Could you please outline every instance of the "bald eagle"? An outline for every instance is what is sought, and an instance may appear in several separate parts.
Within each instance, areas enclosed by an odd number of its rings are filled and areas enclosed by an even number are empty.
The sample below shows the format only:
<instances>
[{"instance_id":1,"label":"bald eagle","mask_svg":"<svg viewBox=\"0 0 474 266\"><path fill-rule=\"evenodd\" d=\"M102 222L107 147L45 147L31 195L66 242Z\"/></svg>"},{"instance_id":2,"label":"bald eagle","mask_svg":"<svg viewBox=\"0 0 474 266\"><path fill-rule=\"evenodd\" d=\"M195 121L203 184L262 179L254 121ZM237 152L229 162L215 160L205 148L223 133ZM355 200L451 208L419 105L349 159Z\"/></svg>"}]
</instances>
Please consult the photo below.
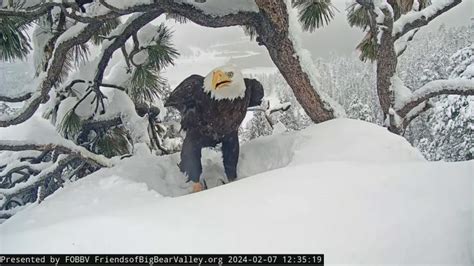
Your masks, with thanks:
<instances>
[{"instance_id":1,"label":"bald eagle","mask_svg":"<svg viewBox=\"0 0 474 266\"><path fill-rule=\"evenodd\" d=\"M201 150L205 147L213 147L222 142L222 149L224 169L228 180L233 182L237 177L237 166L239 155L239 148L238 129L244 118L248 107L260 105L264 92L261 83L254 79L243 78L242 73L234 66L220 66L213 70L205 77L197 75L192 75L180 83L165 102L165 107L175 107L181 114L181 128L186 131L186 135L181 152L181 161L179 165L180 170L193 182L193 192L202 190L200 179L202 171L201 158Z\"/></svg>"}]
</instances>

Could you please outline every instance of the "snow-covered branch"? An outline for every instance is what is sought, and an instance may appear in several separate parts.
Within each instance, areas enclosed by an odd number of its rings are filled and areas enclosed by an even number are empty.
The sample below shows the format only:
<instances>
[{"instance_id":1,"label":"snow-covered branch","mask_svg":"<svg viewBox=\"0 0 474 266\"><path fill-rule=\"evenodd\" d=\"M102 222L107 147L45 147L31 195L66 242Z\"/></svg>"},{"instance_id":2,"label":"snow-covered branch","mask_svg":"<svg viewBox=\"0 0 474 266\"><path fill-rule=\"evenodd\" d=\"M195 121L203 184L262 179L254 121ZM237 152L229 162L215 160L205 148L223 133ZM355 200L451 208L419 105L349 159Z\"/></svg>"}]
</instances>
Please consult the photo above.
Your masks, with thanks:
<instances>
[{"instance_id":1,"label":"snow-covered branch","mask_svg":"<svg viewBox=\"0 0 474 266\"><path fill-rule=\"evenodd\" d=\"M74 1L68 2L64 1L60 2L47 2L41 1L41 3L34 6L22 7L13 10L0 8L0 16L20 17L31 21L49 12L52 8L57 7L61 9L67 17L79 22L88 23L92 23L104 20L110 20L121 16L138 12L147 12L157 8L160 6L154 3L145 4L138 1L133 4L125 4L127 8L122 10L117 8L117 9L112 10L111 5L104 1L100 1L100 3L95 3L97 12L85 14L76 13L79 9L77 5ZM96 7L102 5L109 10L105 10ZM67 11L71 8L71 12Z\"/></svg>"},{"instance_id":2,"label":"snow-covered branch","mask_svg":"<svg viewBox=\"0 0 474 266\"><path fill-rule=\"evenodd\" d=\"M0 8L0 17L8 17L6 16L15 17L19 17L27 19L35 19L45 14L52 8L56 6L60 6L62 4L52 2L48 3L43 3L40 5L35 6L37 7L29 7L28 10L22 10L4 9Z\"/></svg>"},{"instance_id":3,"label":"snow-covered branch","mask_svg":"<svg viewBox=\"0 0 474 266\"><path fill-rule=\"evenodd\" d=\"M208 12L204 9L199 9L197 5L191 5L189 1L162 0L159 7L163 8L166 13L176 14L187 18L197 24L207 27L223 27L247 25L254 25L258 23L259 19L259 15L257 12L247 11L231 12L233 13L222 12L218 15L211 12Z\"/></svg>"},{"instance_id":4,"label":"snow-covered branch","mask_svg":"<svg viewBox=\"0 0 474 266\"><path fill-rule=\"evenodd\" d=\"M78 23L59 36L53 51L53 55L49 62L47 72L42 76L43 80L37 93L33 94L18 113L7 117L0 117L0 128L20 123L31 117L41 103L47 101L47 95L51 87L56 84L59 71L62 67L66 53L72 46L85 43L107 21L128 14L138 14L142 11L143 22L147 22L163 13L179 16L190 20L202 26L213 27L247 26L255 29L258 35L257 41L269 50L271 57L291 87L300 103L314 122L321 122L333 118L338 115L337 106L317 88L309 75L314 75L315 69L310 69L310 73L304 71L304 56L293 57L299 51L291 41L289 35L288 12L284 0L273 1L263 0L251 0L231 1L200 2L185 0L137 1L107 1L101 0L93 3L87 8L87 12L77 13L78 9L74 7L75 3L69 2L71 8L56 2L51 7L59 6L65 16ZM104 71L114 51L123 47L125 42L129 37L125 32L121 32L125 34L116 34L107 36L102 55L97 61L98 65L96 75L92 80L97 84L102 81ZM132 23L127 30L135 34L145 23ZM66 39L75 39L69 44ZM71 28L75 28L75 32L70 32Z\"/></svg>"},{"instance_id":5,"label":"snow-covered branch","mask_svg":"<svg viewBox=\"0 0 474 266\"><path fill-rule=\"evenodd\" d=\"M27 100L32 97L32 93L29 92L22 95L14 96L6 96L0 95L0 101L13 103L18 102L22 102Z\"/></svg>"},{"instance_id":6,"label":"snow-covered branch","mask_svg":"<svg viewBox=\"0 0 474 266\"><path fill-rule=\"evenodd\" d=\"M13 205L22 205L27 202L31 202L35 200L32 196L40 198L51 193L61 186L64 181L70 179L75 175L79 175L78 170L87 171L94 171L103 167L110 167L113 165L111 161L102 155L98 155L90 152L84 148L76 145L69 141L65 141L62 143L43 144L21 141L8 141L2 140L0 143L0 151L3 151L2 157L8 156L6 160L7 164L0 167L0 213L7 209L11 209ZM39 190L37 194L31 192L36 190Z\"/></svg>"},{"instance_id":7,"label":"snow-covered branch","mask_svg":"<svg viewBox=\"0 0 474 266\"><path fill-rule=\"evenodd\" d=\"M95 154L89 151L82 147L76 145L67 141L61 144L39 144L29 143L22 141L16 141L0 140L0 150L11 151L18 151L33 150L40 151L55 150L61 153L70 154L74 154L90 164L95 165L101 167L112 167L112 162L104 156Z\"/></svg>"},{"instance_id":8,"label":"snow-covered branch","mask_svg":"<svg viewBox=\"0 0 474 266\"><path fill-rule=\"evenodd\" d=\"M431 5L426 8L419 11L411 11L401 16L394 24L392 34L395 40L399 39L402 36L408 32L414 29L422 27L426 25L434 19L440 15L454 7L462 2L462 0L438 0Z\"/></svg>"},{"instance_id":9,"label":"snow-covered branch","mask_svg":"<svg viewBox=\"0 0 474 266\"><path fill-rule=\"evenodd\" d=\"M403 117L408 115L410 111L422 103L431 98L441 95L453 94L454 95L474 95L474 80L462 79L451 79L449 80L438 80L432 81L426 84L419 89L413 92L414 93L410 97L403 99L403 101L397 104L397 113Z\"/></svg>"},{"instance_id":10,"label":"snow-covered branch","mask_svg":"<svg viewBox=\"0 0 474 266\"><path fill-rule=\"evenodd\" d=\"M400 39L399 41L395 43L395 49L397 56L398 57L402 55L406 50L408 47L408 43L413 40L413 39L415 35L419 30L419 28L415 28L417 29L411 30L409 35L406 36L404 40Z\"/></svg>"},{"instance_id":11,"label":"snow-covered branch","mask_svg":"<svg viewBox=\"0 0 474 266\"><path fill-rule=\"evenodd\" d=\"M57 162L52 163L49 167L44 168L39 174L31 176L29 179L24 182L16 183L13 187L7 188L0 188L0 210L4 209L6 204L8 204L9 200L15 195L23 193L28 190L37 187L49 177L59 177L64 169L74 160L78 159L78 154L72 154L70 155L64 155L60 157Z\"/></svg>"},{"instance_id":12,"label":"snow-covered branch","mask_svg":"<svg viewBox=\"0 0 474 266\"><path fill-rule=\"evenodd\" d=\"M111 40L107 40L101 52L100 59L97 64L96 73L93 81L102 82L104 73L107 66L113 54L116 50L121 48L131 36L141 28L162 14L164 12L161 10L151 12L145 13L141 15L130 17L128 21L123 25L119 28L113 31L110 35L113 36L117 36Z\"/></svg>"},{"instance_id":13,"label":"snow-covered branch","mask_svg":"<svg viewBox=\"0 0 474 266\"><path fill-rule=\"evenodd\" d=\"M72 27L58 38L53 54L53 55L49 61L46 72L40 75L41 82L37 91L25 102L24 107L19 110L20 111L11 116L0 116L0 127L5 127L22 123L32 116L38 108L41 103L48 99L48 94L51 88L57 83L68 52L73 46L87 42L95 32L99 30L103 23L104 22L95 22L97 23L84 24L77 27Z\"/></svg>"}]
</instances>

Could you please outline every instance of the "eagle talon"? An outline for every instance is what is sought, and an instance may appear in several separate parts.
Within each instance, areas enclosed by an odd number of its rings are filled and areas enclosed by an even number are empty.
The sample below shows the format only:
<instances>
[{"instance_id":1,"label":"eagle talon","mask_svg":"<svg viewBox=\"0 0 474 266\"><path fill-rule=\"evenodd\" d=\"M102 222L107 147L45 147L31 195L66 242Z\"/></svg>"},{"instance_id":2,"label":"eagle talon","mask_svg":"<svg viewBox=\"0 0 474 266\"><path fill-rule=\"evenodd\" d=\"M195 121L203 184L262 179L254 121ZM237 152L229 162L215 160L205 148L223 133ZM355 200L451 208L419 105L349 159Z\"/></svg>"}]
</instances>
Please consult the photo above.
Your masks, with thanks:
<instances>
[{"instance_id":1,"label":"eagle talon","mask_svg":"<svg viewBox=\"0 0 474 266\"><path fill-rule=\"evenodd\" d=\"M202 149L215 146L221 142L222 159L225 173L228 178L217 182L224 184L232 182L236 179L236 170L239 157L239 141L238 130L245 117L248 107L261 105L264 92L262 84L256 79L243 78L241 71L233 65L228 65L215 68L205 77L198 75L192 75L180 83L167 99L164 106L177 108L181 115L181 130L187 131L180 154L179 170L192 181L192 192L198 192L208 188L205 179L200 178L202 174Z\"/></svg>"},{"instance_id":2,"label":"eagle talon","mask_svg":"<svg viewBox=\"0 0 474 266\"><path fill-rule=\"evenodd\" d=\"M203 190L203 185L199 182L195 183L193 183L192 190L193 193L199 192Z\"/></svg>"}]
</instances>

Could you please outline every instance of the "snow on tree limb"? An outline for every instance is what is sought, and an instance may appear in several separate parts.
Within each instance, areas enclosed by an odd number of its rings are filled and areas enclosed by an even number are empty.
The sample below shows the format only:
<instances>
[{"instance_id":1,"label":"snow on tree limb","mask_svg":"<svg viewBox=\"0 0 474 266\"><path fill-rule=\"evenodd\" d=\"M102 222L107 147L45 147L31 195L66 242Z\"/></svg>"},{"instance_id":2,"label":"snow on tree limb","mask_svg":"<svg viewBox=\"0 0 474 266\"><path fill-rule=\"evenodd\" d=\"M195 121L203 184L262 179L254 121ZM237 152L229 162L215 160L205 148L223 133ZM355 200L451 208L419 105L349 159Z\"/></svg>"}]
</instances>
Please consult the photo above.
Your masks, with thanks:
<instances>
[{"instance_id":1,"label":"snow on tree limb","mask_svg":"<svg viewBox=\"0 0 474 266\"><path fill-rule=\"evenodd\" d=\"M4 177L12 174L12 173L20 171L24 169L28 169L31 172L40 171L46 166L44 165L48 166L52 163L47 162L43 163L35 164L25 161L20 161L15 164L11 163L6 166L1 172L0 170L0 177Z\"/></svg>"},{"instance_id":2,"label":"snow on tree limb","mask_svg":"<svg viewBox=\"0 0 474 266\"><path fill-rule=\"evenodd\" d=\"M35 8L31 7L27 8L30 10L16 10L4 9L0 8L0 16L6 16L19 17L29 19L35 19L45 14L52 8L56 6L60 6L61 4L52 2L54 3L43 3Z\"/></svg>"},{"instance_id":3,"label":"snow on tree limb","mask_svg":"<svg viewBox=\"0 0 474 266\"><path fill-rule=\"evenodd\" d=\"M202 10L194 8L195 6L185 2L178 3L173 0L162 0L160 3L160 7L164 9L166 13L178 14L188 19L201 26L217 28L218 27L224 27L246 25L254 25L258 22L259 18L259 14L254 12L242 11L235 13L231 13L223 15L218 16L214 16L206 13Z\"/></svg>"},{"instance_id":4,"label":"snow on tree limb","mask_svg":"<svg viewBox=\"0 0 474 266\"><path fill-rule=\"evenodd\" d=\"M12 116L6 117L0 117L0 127L18 124L29 118L37 109L41 103L47 101L47 95L51 87L55 85L59 71L62 67L66 52L74 45L85 43L98 30L105 20L119 17L126 14L143 12L143 16L147 16L154 12L157 17L161 12L181 16L203 26L210 27L249 26L255 28L259 36L258 42L269 50L271 57L290 85L298 100L315 123L335 118L341 109L322 92L314 90L315 82L309 81L316 70L312 68L303 73L303 67L308 64L299 61L305 56L296 59L289 58L290 54L295 54L297 50L288 39L288 19L276 19L289 16L283 0L275 1L250 0L234 1L208 1L202 2L177 0L146 1L138 0L123 2L101 1L93 2L86 13L78 14L74 3L68 3L72 6L67 6L63 3L53 2L50 8L59 6L65 15L78 23L60 36L48 65L46 76L40 86L39 94L34 94L20 111ZM100 66L94 82L102 80L103 71L115 49L121 48L122 39L114 44L107 50L104 58L100 59ZM74 37L75 41L69 45L63 45L69 37L76 35L83 28L84 38L78 38L81 34ZM283 66L278 61L284 61L294 66ZM277 10L273 9L274 5L278 7ZM18 10L9 15L15 15ZM281 47L285 47L285 51L282 51ZM117 35L112 39L118 39Z\"/></svg>"},{"instance_id":5,"label":"snow on tree limb","mask_svg":"<svg viewBox=\"0 0 474 266\"><path fill-rule=\"evenodd\" d=\"M41 171L39 174L31 176L29 179L24 182L18 183L10 188L0 188L0 209L3 209L5 205L13 195L21 193L32 188L36 187L48 177L60 175L65 167L74 160L78 158L78 155L61 155L57 162L55 162Z\"/></svg>"},{"instance_id":6,"label":"snow on tree limb","mask_svg":"<svg viewBox=\"0 0 474 266\"><path fill-rule=\"evenodd\" d=\"M0 101L13 103L18 102L22 102L31 98L32 94L33 93L29 92L22 95L14 96L4 96L0 95Z\"/></svg>"},{"instance_id":7,"label":"snow on tree limb","mask_svg":"<svg viewBox=\"0 0 474 266\"><path fill-rule=\"evenodd\" d=\"M426 25L434 19L440 15L454 7L462 2L462 0L438 0L431 5L420 11L411 11L403 15L397 20L395 22L393 26L392 36L393 36L395 40L399 38L408 32L414 29L422 27Z\"/></svg>"},{"instance_id":8,"label":"snow on tree limb","mask_svg":"<svg viewBox=\"0 0 474 266\"><path fill-rule=\"evenodd\" d=\"M102 155L95 154L85 149L84 147L78 146L69 141L65 141L62 143L44 144L21 141L4 140L0 140L0 150L11 151L38 150L36 151L55 150L63 153L70 154L74 154L80 157L84 160L91 164L103 167L111 167L113 164L109 159Z\"/></svg>"},{"instance_id":9,"label":"snow on tree limb","mask_svg":"<svg viewBox=\"0 0 474 266\"><path fill-rule=\"evenodd\" d=\"M301 36L302 32L301 27L298 21L298 17L297 10L291 7L291 1L286 0L286 3L288 15L289 33L289 38L293 44L295 51L295 57L298 57L301 63L302 69L307 75L313 87L316 91L320 97L326 109L331 110L334 114L335 117L342 117L346 116L345 112L342 106L331 98L331 97L321 90L321 83L320 85L317 69L311 57L311 53L306 49L301 46Z\"/></svg>"},{"instance_id":10,"label":"snow on tree limb","mask_svg":"<svg viewBox=\"0 0 474 266\"><path fill-rule=\"evenodd\" d=\"M406 50L408 47L408 43L412 41L415 35L419 30L419 28L417 28L409 32L410 34L403 39L399 39L396 43L395 41L395 49L397 57L401 56Z\"/></svg>"},{"instance_id":11,"label":"snow on tree limb","mask_svg":"<svg viewBox=\"0 0 474 266\"><path fill-rule=\"evenodd\" d=\"M438 80L432 81L426 84L419 89L413 92L412 96L405 99L396 105L397 113L403 117L409 114L410 111L422 103L431 98L436 96L449 94L458 95L474 95L474 80L462 79L451 79L449 80Z\"/></svg>"},{"instance_id":12,"label":"snow on tree limb","mask_svg":"<svg viewBox=\"0 0 474 266\"><path fill-rule=\"evenodd\" d=\"M121 48L134 32L138 31L142 27L150 22L162 14L161 9L156 11L147 13L140 15L130 17L125 23L111 33L110 36L116 36L113 40L109 40L104 44L103 48L99 57L100 59L97 64L95 78L94 76L94 81L98 82L102 82L103 76L106 68L113 54L117 49Z\"/></svg>"},{"instance_id":13,"label":"snow on tree limb","mask_svg":"<svg viewBox=\"0 0 474 266\"><path fill-rule=\"evenodd\" d=\"M18 206L14 208L6 210L0 210L0 219L7 219L9 218L15 214L31 205L31 203L28 203L22 206ZM3 202L0 198L0 207L3 203Z\"/></svg>"},{"instance_id":14,"label":"snow on tree limb","mask_svg":"<svg viewBox=\"0 0 474 266\"><path fill-rule=\"evenodd\" d=\"M231 0L210 0L198 2L194 0L173 0L176 2L182 4L186 4L191 5L195 8L200 10L206 14L210 15L214 17L224 16L230 14L236 14L240 12L253 12L258 13L259 9L254 0L241 0L237 1Z\"/></svg>"},{"instance_id":15,"label":"snow on tree limb","mask_svg":"<svg viewBox=\"0 0 474 266\"><path fill-rule=\"evenodd\" d=\"M98 22L85 25L81 25L84 27L75 27L71 29L71 32L66 31L66 37L61 38L56 44L53 55L49 61L47 70L43 73L40 76L41 83L38 89L25 103L24 107L12 116L0 116L0 127L5 127L22 123L32 116L38 108L41 103L47 99L49 92L58 80L64 63L66 59L66 55L73 46L87 42L96 31L102 26L103 22Z\"/></svg>"}]
</instances>

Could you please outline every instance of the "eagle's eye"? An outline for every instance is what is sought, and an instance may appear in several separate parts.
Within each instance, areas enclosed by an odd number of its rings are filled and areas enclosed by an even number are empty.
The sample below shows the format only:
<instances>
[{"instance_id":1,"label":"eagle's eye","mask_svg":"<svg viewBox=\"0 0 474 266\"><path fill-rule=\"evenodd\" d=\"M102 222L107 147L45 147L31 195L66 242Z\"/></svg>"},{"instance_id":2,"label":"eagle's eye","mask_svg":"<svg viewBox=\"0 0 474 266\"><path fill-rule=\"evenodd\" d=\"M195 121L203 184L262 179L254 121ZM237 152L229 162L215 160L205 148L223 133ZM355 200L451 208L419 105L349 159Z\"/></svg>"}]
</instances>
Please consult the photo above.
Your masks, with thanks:
<instances>
[{"instance_id":1,"label":"eagle's eye","mask_svg":"<svg viewBox=\"0 0 474 266\"><path fill-rule=\"evenodd\" d=\"M232 72L228 72L226 73L229 78L232 78L234 73Z\"/></svg>"}]
</instances>

